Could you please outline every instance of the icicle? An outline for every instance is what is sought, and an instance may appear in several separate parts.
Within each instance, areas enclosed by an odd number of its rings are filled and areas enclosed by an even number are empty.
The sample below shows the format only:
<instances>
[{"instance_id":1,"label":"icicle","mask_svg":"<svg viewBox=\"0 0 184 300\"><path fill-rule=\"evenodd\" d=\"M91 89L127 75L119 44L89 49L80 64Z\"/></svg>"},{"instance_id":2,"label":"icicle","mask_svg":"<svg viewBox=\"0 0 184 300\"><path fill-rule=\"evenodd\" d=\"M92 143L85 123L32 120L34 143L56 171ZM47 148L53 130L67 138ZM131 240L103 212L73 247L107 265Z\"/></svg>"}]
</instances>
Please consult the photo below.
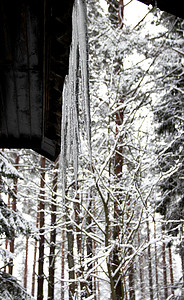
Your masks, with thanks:
<instances>
[{"instance_id":1,"label":"icicle","mask_svg":"<svg viewBox=\"0 0 184 300\"><path fill-rule=\"evenodd\" d=\"M91 127L90 110L90 106L89 85L89 77L88 56L88 45L87 24L87 12L86 1L84 0L77 0L78 8L78 18L77 22L78 28L79 51L81 62L82 85L83 92L84 106L85 108L86 124L88 143L88 146L90 154L90 159L91 157Z\"/></svg>"},{"instance_id":2,"label":"icicle","mask_svg":"<svg viewBox=\"0 0 184 300\"><path fill-rule=\"evenodd\" d=\"M89 88L88 53L87 30L87 16L85 0L76 0L74 4L72 18L73 29L72 30L72 41L69 60L69 73L65 81L65 85L63 93L62 121L61 130L61 160L63 191L66 189L66 165L72 162L74 171L75 182L77 187L78 166L79 146L80 137L79 139L79 135L79 72L79 67L81 71L82 87L81 86L82 94L82 100L84 108L85 131L87 136L87 140L89 155L91 161L91 144L90 107Z\"/></svg>"},{"instance_id":3,"label":"icicle","mask_svg":"<svg viewBox=\"0 0 184 300\"><path fill-rule=\"evenodd\" d=\"M66 78L65 81L65 83L63 91L63 95L62 110L62 114L61 133L61 150L60 161L61 171L62 185L62 189L63 199L65 196L66 178L66 155L67 147L66 143L67 131L67 110L68 88L68 78Z\"/></svg>"},{"instance_id":4,"label":"icicle","mask_svg":"<svg viewBox=\"0 0 184 300\"><path fill-rule=\"evenodd\" d=\"M73 21L72 39L71 58L72 64L72 68L70 69L70 73L72 73L71 78L72 90L71 88L72 93L71 100L71 111L72 131L72 150L73 158L72 156L76 187L77 185L78 161L78 154L79 134L78 113L78 71L79 67L78 38L78 27L76 26L77 22L77 7L76 3L75 3L73 11L72 21Z\"/></svg>"}]
</instances>

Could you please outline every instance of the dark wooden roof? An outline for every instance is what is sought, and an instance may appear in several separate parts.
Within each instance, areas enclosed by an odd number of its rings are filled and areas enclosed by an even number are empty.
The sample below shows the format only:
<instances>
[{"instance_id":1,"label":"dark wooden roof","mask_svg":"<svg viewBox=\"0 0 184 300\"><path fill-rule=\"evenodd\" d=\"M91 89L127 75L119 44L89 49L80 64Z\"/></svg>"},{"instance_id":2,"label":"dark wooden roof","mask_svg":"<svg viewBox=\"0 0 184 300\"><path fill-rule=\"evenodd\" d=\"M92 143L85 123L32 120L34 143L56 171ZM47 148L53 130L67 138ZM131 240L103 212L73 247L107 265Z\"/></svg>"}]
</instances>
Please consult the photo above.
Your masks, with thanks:
<instances>
[{"instance_id":1,"label":"dark wooden roof","mask_svg":"<svg viewBox=\"0 0 184 300\"><path fill-rule=\"evenodd\" d=\"M160 10L165 11L179 17L184 19L184 15L183 0L137 0L145 4L150 5L157 6Z\"/></svg>"},{"instance_id":2,"label":"dark wooden roof","mask_svg":"<svg viewBox=\"0 0 184 300\"><path fill-rule=\"evenodd\" d=\"M60 139L62 90L65 76L68 71L68 63L69 49L71 41L72 15L73 0L0 0L0 148L30 148L55 161L60 151Z\"/></svg>"}]
</instances>

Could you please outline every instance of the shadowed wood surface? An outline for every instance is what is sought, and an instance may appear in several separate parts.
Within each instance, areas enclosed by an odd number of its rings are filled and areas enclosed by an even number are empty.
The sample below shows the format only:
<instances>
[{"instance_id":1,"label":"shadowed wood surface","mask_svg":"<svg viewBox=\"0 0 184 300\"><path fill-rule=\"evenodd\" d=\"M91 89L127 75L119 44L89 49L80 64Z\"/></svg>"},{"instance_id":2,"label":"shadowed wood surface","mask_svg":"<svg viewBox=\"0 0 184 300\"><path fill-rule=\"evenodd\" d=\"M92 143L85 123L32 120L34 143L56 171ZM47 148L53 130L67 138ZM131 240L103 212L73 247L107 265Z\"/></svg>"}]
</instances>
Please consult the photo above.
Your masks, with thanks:
<instances>
[{"instance_id":1,"label":"shadowed wood surface","mask_svg":"<svg viewBox=\"0 0 184 300\"><path fill-rule=\"evenodd\" d=\"M60 142L62 90L65 76L68 72L68 64L69 50L71 41L72 15L73 0L63 1L59 0L0 0L0 147L5 148L30 148L55 161L60 151Z\"/></svg>"}]
</instances>

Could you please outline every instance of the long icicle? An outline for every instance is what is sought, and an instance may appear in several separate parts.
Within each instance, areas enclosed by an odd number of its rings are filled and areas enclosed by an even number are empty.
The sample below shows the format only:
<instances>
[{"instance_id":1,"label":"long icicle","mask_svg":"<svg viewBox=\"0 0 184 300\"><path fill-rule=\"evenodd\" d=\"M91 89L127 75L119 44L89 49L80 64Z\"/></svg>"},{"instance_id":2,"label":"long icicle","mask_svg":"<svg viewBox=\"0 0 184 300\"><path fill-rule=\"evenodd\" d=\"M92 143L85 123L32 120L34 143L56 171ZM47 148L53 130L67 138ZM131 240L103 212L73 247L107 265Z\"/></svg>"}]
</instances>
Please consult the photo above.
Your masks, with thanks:
<instances>
[{"instance_id":1,"label":"long icicle","mask_svg":"<svg viewBox=\"0 0 184 300\"><path fill-rule=\"evenodd\" d=\"M82 103L84 118L85 129L90 160L90 165L92 160L91 143L91 129L90 108L89 85L88 49L87 19L86 0L76 0L73 7L72 24L73 25L72 32L72 41L69 60L69 73L65 81L65 85L63 93L62 119L61 130L61 157L60 161L62 172L63 197L65 197L64 192L66 185L66 175L67 165L73 163L74 175L77 187L78 162L79 150L79 140L80 142L79 133L79 99L80 101L79 92L79 67L81 71L81 79Z\"/></svg>"},{"instance_id":2,"label":"long icicle","mask_svg":"<svg viewBox=\"0 0 184 300\"><path fill-rule=\"evenodd\" d=\"M84 101L86 125L88 144L88 150L90 154L90 159L92 155L91 150L91 128L90 107L90 103L89 82L89 75L88 54L88 43L87 22L87 12L86 1L84 0L77 0L78 6L78 18L77 22L78 26L78 34L79 48L79 52L81 63L82 85L83 99Z\"/></svg>"}]
</instances>

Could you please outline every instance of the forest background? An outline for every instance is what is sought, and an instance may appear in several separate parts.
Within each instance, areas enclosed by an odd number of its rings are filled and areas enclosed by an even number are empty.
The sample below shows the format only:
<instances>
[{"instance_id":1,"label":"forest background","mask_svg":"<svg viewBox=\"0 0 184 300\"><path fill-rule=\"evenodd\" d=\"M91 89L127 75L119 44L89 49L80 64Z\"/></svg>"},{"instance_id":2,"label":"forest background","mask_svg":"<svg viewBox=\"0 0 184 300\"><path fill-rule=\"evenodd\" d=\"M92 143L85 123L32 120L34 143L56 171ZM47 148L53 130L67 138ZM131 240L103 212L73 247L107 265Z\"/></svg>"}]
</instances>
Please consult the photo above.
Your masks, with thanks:
<instances>
[{"instance_id":1,"label":"forest background","mask_svg":"<svg viewBox=\"0 0 184 300\"><path fill-rule=\"evenodd\" d=\"M63 133L62 155L55 164L30 150L0 149L0 232L1 236L0 245L1 264L0 269L0 299L35 299L39 300L70 299L124 299L128 300L151 299L184 299L183 283L184 279L184 239L183 235L184 207L183 189L184 169L183 127L184 115L183 106L184 84L184 59L183 43L184 21L150 6L136 22L126 21L126 11L133 1L107 0L107 10L102 5L102 1L90 0L87 4L88 34L88 51L81 56L81 44L73 41L68 79L69 91L65 89L63 95L63 116L62 125ZM89 107L84 102L83 96L86 92L83 73L84 55L89 55L90 109L91 113L89 118ZM65 99L72 98L74 102L69 104Z\"/></svg>"}]
</instances>

